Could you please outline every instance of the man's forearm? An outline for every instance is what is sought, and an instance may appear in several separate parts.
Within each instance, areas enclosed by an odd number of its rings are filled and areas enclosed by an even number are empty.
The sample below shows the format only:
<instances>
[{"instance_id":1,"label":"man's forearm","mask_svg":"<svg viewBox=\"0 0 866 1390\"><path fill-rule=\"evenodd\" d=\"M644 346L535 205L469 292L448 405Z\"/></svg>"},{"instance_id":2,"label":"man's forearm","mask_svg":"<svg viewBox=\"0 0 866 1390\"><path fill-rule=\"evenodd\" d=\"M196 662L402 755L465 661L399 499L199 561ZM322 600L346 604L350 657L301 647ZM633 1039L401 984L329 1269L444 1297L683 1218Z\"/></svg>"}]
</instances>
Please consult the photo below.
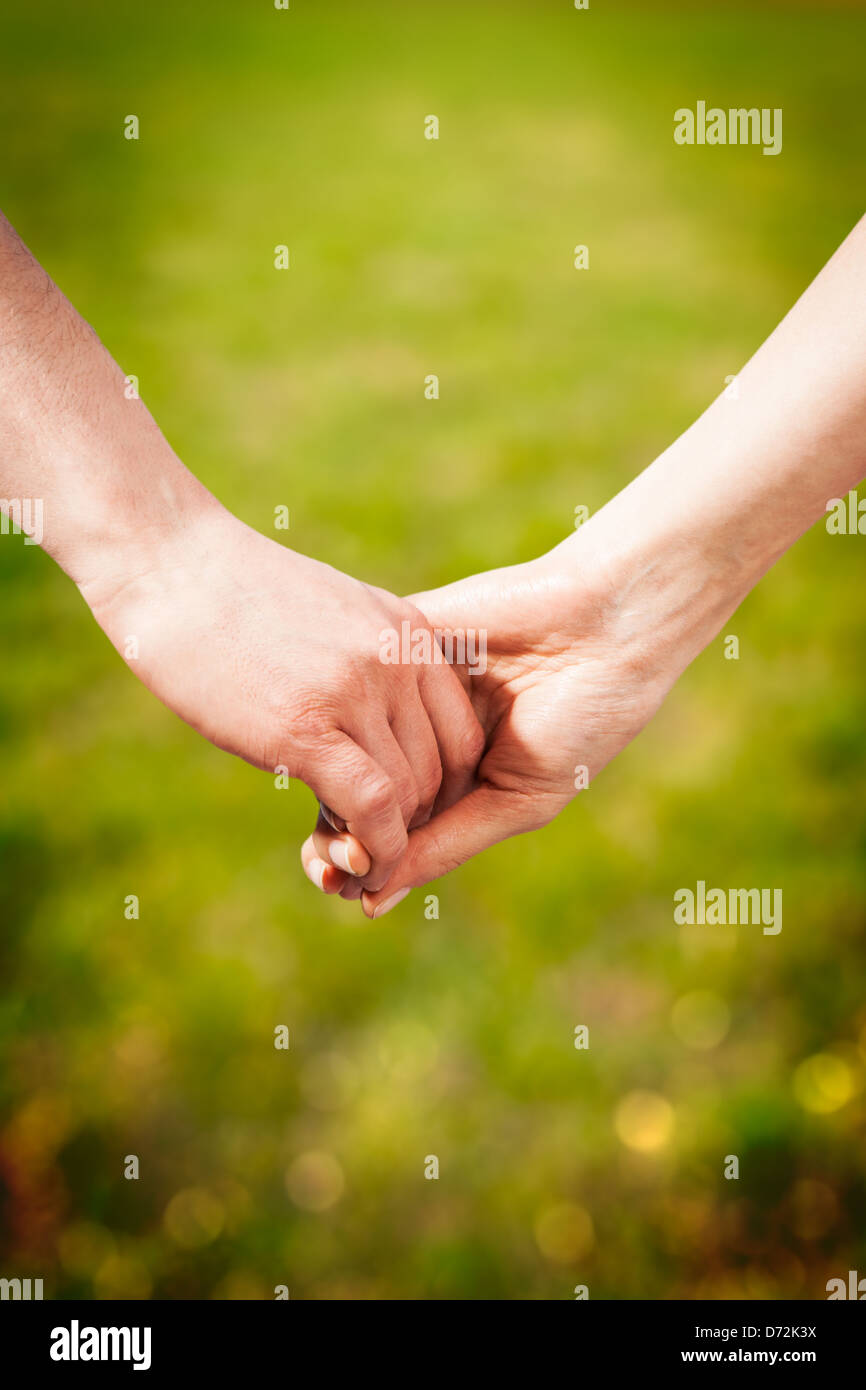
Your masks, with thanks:
<instances>
[{"instance_id":1,"label":"man's forearm","mask_svg":"<svg viewBox=\"0 0 866 1390\"><path fill-rule=\"evenodd\" d=\"M719 397L696 423L622 492L547 558L583 569L599 565L609 578L618 636L652 672L653 660L683 669L717 633L748 592L793 542L825 513L828 499L844 494L866 474L866 219L862 221L736 380L736 389Z\"/></svg>"},{"instance_id":2,"label":"man's forearm","mask_svg":"<svg viewBox=\"0 0 866 1390\"><path fill-rule=\"evenodd\" d=\"M150 557L194 514L216 503L174 454L142 402L125 394L126 378L94 333L27 250L5 218L0 213L0 493L5 500L37 499L41 502L43 546L79 585L121 580L150 564Z\"/></svg>"}]
</instances>

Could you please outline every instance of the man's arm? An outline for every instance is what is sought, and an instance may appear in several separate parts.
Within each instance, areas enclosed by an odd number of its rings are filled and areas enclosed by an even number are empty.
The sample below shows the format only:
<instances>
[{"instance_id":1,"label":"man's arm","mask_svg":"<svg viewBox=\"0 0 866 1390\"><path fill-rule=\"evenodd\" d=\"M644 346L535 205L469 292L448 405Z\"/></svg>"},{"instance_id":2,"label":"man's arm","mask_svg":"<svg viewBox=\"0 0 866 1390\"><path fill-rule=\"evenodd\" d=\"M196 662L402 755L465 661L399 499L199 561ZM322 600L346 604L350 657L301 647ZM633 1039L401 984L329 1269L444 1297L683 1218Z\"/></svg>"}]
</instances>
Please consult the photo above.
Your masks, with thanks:
<instances>
[{"instance_id":1,"label":"man's arm","mask_svg":"<svg viewBox=\"0 0 866 1390\"><path fill-rule=\"evenodd\" d=\"M43 547L81 588L123 580L152 565L155 554L205 512L216 513L220 505L176 457L141 399L126 397L126 378L98 338L26 248L6 218L0 212L0 489L5 499L38 499L42 502Z\"/></svg>"},{"instance_id":2,"label":"man's arm","mask_svg":"<svg viewBox=\"0 0 866 1390\"><path fill-rule=\"evenodd\" d=\"M124 374L0 214L0 493L8 502L40 500L44 547L76 583L99 623L138 676L166 704L214 743L271 772L279 767L308 784L358 835L369 850L351 860L352 870L376 885L384 881L406 846L406 826L426 821L436 802L448 804L467 787L484 740L457 676L444 664L385 665L381 659L382 630L425 629L425 619L412 605L268 540L232 517L177 458L140 399L126 399Z\"/></svg>"}]
</instances>

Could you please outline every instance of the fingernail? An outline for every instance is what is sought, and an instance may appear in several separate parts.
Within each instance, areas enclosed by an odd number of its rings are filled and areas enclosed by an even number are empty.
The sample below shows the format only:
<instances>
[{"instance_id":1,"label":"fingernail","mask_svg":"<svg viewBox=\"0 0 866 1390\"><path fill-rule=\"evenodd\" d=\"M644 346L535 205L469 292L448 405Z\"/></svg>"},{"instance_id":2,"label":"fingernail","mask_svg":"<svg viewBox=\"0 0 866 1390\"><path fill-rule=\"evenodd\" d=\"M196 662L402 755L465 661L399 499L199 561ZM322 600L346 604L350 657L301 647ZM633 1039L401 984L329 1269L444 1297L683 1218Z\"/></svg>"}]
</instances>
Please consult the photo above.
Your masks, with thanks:
<instances>
[{"instance_id":1,"label":"fingernail","mask_svg":"<svg viewBox=\"0 0 866 1390\"><path fill-rule=\"evenodd\" d=\"M353 866L350 858L349 849L345 841L338 841L331 842L329 849L331 862L335 867L354 876L359 876L359 870Z\"/></svg>"},{"instance_id":2,"label":"fingernail","mask_svg":"<svg viewBox=\"0 0 866 1390\"><path fill-rule=\"evenodd\" d=\"M314 859L310 862L308 871L309 875L316 886L323 891L323 885L324 873L327 866L321 859Z\"/></svg>"},{"instance_id":3,"label":"fingernail","mask_svg":"<svg viewBox=\"0 0 866 1390\"><path fill-rule=\"evenodd\" d=\"M323 816L332 829L339 833L345 831L347 827L345 821L329 809L325 804L320 802L319 805Z\"/></svg>"},{"instance_id":4,"label":"fingernail","mask_svg":"<svg viewBox=\"0 0 866 1390\"><path fill-rule=\"evenodd\" d=\"M407 896L410 891L410 887L406 887L392 895L379 904L374 910L373 917L375 919L382 917L396 906Z\"/></svg>"}]
</instances>

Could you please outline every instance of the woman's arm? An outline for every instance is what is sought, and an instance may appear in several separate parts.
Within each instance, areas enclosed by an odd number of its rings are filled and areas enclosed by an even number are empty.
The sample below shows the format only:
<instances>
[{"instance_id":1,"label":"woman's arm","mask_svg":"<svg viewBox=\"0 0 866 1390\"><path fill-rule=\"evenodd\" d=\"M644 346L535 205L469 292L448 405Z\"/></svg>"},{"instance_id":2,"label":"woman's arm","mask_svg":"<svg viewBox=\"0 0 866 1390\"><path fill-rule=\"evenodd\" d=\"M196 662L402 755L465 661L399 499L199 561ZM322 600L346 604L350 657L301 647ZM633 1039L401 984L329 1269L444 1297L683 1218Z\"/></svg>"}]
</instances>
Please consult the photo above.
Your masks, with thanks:
<instances>
[{"instance_id":1,"label":"woman's arm","mask_svg":"<svg viewBox=\"0 0 866 1390\"><path fill-rule=\"evenodd\" d=\"M601 566L610 580L617 637L653 670L655 655L678 674L713 637L763 574L826 510L829 498L843 496L866 475L866 222L863 218L787 315L737 377L735 391L723 393L676 442L605 507L546 557L554 572L581 574L588 564Z\"/></svg>"},{"instance_id":2,"label":"woman's arm","mask_svg":"<svg viewBox=\"0 0 866 1390\"><path fill-rule=\"evenodd\" d=\"M461 802L410 835L407 854L383 890L363 896L367 913L381 916L407 888L438 877L491 844L551 820L597 772L645 726L683 670L716 634L762 575L825 511L829 499L846 494L866 473L866 223L863 219L737 378L737 391L722 395L679 440L573 535L535 562L484 574L414 598L433 624L487 630L488 672L468 683L489 741L476 786ZM318 882L336 836L322 821L301 854L308 875ZM331 869L327 886L356 897L359 889Z\"/></svg>"}]
</instances>

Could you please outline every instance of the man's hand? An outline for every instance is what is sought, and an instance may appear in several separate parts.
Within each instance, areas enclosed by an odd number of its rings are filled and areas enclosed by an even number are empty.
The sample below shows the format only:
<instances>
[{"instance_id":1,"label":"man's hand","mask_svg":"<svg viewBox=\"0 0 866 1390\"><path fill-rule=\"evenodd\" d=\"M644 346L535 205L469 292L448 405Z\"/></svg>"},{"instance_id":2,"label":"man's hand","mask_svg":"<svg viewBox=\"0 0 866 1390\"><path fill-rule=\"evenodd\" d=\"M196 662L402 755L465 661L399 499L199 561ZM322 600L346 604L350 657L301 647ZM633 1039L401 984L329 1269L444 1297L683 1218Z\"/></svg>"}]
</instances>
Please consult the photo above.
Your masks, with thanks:
<instances>
[{"instance_id":1,"label":"man's hand","mask_svg":"<svg viewBox=\"0 0 866 1390\"><path fill-rule=\"evenodd\" d=\"M483 734L459 679L447 664L385 664L381 659L381 634L408 620L414 633L428 626L414 605L287 549L253 531L219 507L211 505L173 534L167 524L150 564L140 556L134 572L90 579L79 586L101 626L141 680L170 708L217 745L272 773L280 766L304 783L344 821L364 847L342 865L362 875L371 890L382 886L407 848L407 827L425 823L440 793L449 802L467 790L483 746Z\"/></svg>"},{"instance_id":2,"label":"man's hand","mask_svg":"<svg viewBox=\"0 0 866 1390\"><path fill-rule=\"evenodd\" d=\"M307 783L368 847L341 864L374 888L382 885L405 849L407 827L425 822L439 794L448 802L466 790L484 739L458 678L446 665L387 665L382 659L382 632L425 629L425 620L412 605L286 549L249 529L223 509L172 451L141 400L128 396L124 374L0 214L0 496L38 498L44 521L43 546L77 584L101 626L144 683L181 717L220 746L271 772L280 767Z\"/></svg>"}]
</instances>

